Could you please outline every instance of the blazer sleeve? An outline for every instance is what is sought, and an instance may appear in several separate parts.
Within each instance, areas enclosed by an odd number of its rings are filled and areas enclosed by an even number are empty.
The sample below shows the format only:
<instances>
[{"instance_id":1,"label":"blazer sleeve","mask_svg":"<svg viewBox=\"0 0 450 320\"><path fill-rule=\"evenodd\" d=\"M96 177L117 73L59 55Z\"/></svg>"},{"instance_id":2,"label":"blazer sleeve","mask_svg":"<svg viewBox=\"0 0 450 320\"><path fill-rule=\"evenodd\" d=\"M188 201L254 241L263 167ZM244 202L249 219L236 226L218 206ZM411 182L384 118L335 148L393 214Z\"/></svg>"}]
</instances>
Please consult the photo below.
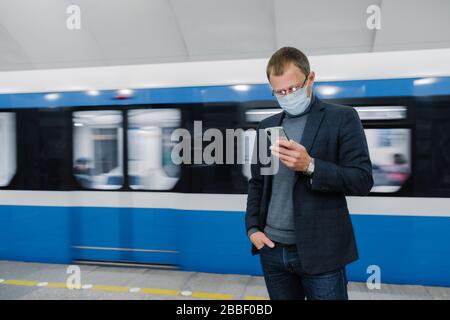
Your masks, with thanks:
<instances>
[{"instance_id":1,"label":"blazer sleeve","mask_svg":"<svg viewBox=\"0 0 450 320\"><path fill-rule=\"evenodd\" d=\"M368 194L373 186L372 167L365 135L363 127L357 112L354 108L347 108L344 113L339 131L338 164L315 158L315 167L312 179L309 179L309 185L312 190L326 192L333 192L342 193L349 196L363 196Z\"/></svg>"},{"instance_id":2,"label":"blazer sleeve","mask_svg":"<svg viewBox=\"0 0 450 320\"><path fill-rule=\"evenodd\" d=\"M260 160L258 155L259 139L260 139L259 134L261 124L259 124L257 128L255 143L253 149L253 153L251 161L251 177L248 184L248 193L246 211L245 220L247 235L251 229L252 233L255 229L259 229L260 219L259 220L260 212L261 201L263 190L263 176L261 175L260 164Z\"/></svg>"}]
</instances>

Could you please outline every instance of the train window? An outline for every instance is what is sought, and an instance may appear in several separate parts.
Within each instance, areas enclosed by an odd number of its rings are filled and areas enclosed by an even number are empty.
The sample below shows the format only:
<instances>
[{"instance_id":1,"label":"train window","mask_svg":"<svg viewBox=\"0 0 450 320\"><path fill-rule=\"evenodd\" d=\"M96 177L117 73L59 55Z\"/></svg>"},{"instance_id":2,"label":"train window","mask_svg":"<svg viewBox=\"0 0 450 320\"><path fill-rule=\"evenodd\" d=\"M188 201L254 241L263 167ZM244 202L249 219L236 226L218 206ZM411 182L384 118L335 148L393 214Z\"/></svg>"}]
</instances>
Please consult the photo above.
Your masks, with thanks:
<instances>
[{"instance_id":1,"label":"train window","mask_svg":"<svg viewBox=\"0 0 450 320\"><path fill-rule=\"evenodd\" d=\"M410 129L397 128L391 129L381 129L365 129L366 136L373 167L374 186L371 191L382 193L392 193L398 191L410 176L411 170ZM361 120L400 119L406 118L406 107L402 106L388 107L372 107L355 107ZM280 112L280 109L254 109L246 111L246 122L258 122L270 116ZM250 161L253 148L245 149L245 162L242 168L243 175L249 179L251 178L250 167ZM246 134L250 144L253 145L255 138L255 131L251 132L247 130Z\"/></svg>"},{"instance_id":2,"label":"train window","mask_svg":"<svg viewBox=\"0 0 450 320\"><path fill-rule=\"evenodd\" d=\"M242 165L242 174L249 180L251 177L251 164L253 153L256 149L255 143L256 139L256 130L252 128L246 130L242 137L243 141L241 144L242 149L241 154L243 158ZM245 119L247 123L258 123L268 117L281 112L282 110L279 108L263 108L259 109L250 109L245 112Z\"/></svg>"},{"instance_id":3,"label":"train window","mask_svg":"<svg viewBox=\"0 0 450 320\"><path fill-rule=\"evenodd\" d=\"M373 173L374 185L371 191L373 192L388 193L397 192L410 176L411 172L410 131L410 129L398 128L391 129L383 128L375 129L365 129L365 133L368 145L373 168Z\"/></svg>"},{"instance_id":4,"label":"train window","mask_svg":"<svg viewBox=\"0 0 450 320\"><path fill-rule=\"evenodd\" d=\"M180 126L181 122L181 112L177 109L142 109L128 111L128 162L130 187L133 189L154 190L171 190L179 180L181 168L172 161L172 150L176 142L171 141L172 132Z\"/></svg>"},{"instance_id":5,"label":"train window","mask_svg":"<svg viewBox=\"0 0 450 320\"><path fill-rule=\"evenodd\" d=\"M247 122L256 122L258 123L268 117L276 114L281 112L283 110L280 108L269 108L267 109L251 109L246 111L245 113L245 117Z\"/></svg>"},{"instance_id":6,"label":"train window","mask_svg":"<svg viewBox=\"0 0 450 320\"><path fill-rule=\"evenodd\" d=\"M122 119L122 113L119 111L101 111L84 111L74 112L73 116L74 136L74 161L73 166L74 174L79 183L85 188L102 189L118 189L122 187L123 183L123 177L122 152L123 148Z\"/></svg>"},{"instance_id":7,"label":"train window","mask_svg":"<svg viewBox=\"0 0 450 320\"><path fill-rule=\"evenodd\" d=\"M16 140L15 117L14 113L5 113L0 113L0 143L1 149L0 156L0 187L8 186L16 171Z\"/></svg>"},{"instance_id":8,"label":"train window","mask_svg":"<svg viewBox=\"0 0 450 320\"><path fill-rule=\"evenodd\" d=\"M404 106L364 106L362 107L354 107L358 113L359 116L362 121L367 120L396 120L405 119L407 115L407 108Z\"/></svg>"},{"instance_id":9,"label":"train window","mask_svg":"<svg viewBox=\"0 0 450 320\"><path fill-rule=\"evenodd\" d=\"M405 119L407 115L407 108L404 106L357 106L359 107L354 107L358 113L359 116L362 121L367 120L394 120ZM265 109L253 109L246 111L246 120L249 122L259 122L268 117L275 114L281 112L281 108L269 108Z\"/></svg>"}]
</instances>

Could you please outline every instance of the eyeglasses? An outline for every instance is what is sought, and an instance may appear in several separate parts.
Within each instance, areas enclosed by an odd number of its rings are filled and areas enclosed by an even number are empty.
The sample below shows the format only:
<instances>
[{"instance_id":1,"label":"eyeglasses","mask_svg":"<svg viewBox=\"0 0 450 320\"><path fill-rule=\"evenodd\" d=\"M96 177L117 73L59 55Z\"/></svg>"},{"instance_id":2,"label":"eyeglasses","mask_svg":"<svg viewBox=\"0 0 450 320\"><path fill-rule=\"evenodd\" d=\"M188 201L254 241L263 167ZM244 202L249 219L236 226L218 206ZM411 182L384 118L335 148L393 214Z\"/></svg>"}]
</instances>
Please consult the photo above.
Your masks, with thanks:
<instances>
[{"instance_id":1,"label":"eyeglasses","mask_svg":"<svg viewBox=\"0 0 450 320\"><path fill-rule=\"evenodd\" d=\"M286 90L285 89L279 90L276 91L272 90L272 95L278 97L282 97L292 93L298 90L298 89L302 89L304 87L309 75L308 73L303 83L301 84L302 85L292 86Z\"/></svg>"}]
</instances>

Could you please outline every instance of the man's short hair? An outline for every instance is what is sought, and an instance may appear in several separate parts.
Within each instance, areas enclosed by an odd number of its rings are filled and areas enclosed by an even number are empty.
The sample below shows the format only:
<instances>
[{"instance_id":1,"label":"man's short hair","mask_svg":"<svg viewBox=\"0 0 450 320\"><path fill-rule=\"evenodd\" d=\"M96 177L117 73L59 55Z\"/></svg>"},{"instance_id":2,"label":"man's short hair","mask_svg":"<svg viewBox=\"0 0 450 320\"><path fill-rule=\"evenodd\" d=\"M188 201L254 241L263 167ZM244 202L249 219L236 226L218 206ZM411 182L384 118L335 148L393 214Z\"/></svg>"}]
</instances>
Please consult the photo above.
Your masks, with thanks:
<instances>
[{"instance_id":1,"label":"man's short hair","mask_svg":"<svg viewBox=\"0 0 450 320\"><path fill-rule=\"evenodd\" d=\"M268 63L266 70L267 77L270 81L270 75L281 76L284 72L286 67L292 63L301 70L306 77L310 71L310 67L308 59L305 54L301 51L293 47L282 47L275 52L271 57Z\"/></svg>"}]
</instances>

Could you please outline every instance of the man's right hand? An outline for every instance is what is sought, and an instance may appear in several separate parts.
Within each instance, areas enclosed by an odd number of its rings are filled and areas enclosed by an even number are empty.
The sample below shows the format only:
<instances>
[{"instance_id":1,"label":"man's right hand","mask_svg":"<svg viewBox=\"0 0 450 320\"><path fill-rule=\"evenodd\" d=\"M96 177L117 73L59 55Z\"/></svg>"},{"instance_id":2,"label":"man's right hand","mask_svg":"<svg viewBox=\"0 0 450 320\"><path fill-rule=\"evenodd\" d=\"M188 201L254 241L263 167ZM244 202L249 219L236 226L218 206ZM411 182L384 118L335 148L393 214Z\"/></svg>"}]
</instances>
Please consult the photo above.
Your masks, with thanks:
<instances>
[{"instance_id":1,"label":"man's right hand","mask_svg":"<svg viewBox=\"0 0 450 320\"><path fill-rule=\"evenodd\" d=\"M259 250L263 248L264 246L265 245L270 246L268 247L273 248L275 245L263 232L259 231L256 232L250 235L250 239L254 246Z\"/></svg>"}]
</instances>

